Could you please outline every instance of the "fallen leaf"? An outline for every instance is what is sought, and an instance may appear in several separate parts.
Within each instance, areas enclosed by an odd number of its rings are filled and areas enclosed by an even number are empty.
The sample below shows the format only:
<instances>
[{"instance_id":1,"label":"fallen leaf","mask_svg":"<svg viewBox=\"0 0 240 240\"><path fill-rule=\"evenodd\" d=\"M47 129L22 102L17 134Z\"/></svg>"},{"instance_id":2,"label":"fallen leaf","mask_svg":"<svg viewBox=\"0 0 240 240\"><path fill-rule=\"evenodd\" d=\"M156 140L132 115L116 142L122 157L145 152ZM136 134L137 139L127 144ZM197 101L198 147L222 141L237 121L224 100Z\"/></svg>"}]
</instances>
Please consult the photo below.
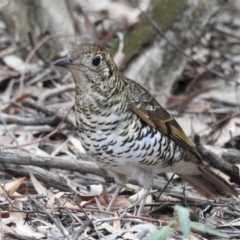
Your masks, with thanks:
<instances>
[{"instance_id":1,"label":"fallen leaf","mask_svg":"<svg viewBox=\"0 0 240 240\"><path fill-rule=\"evenodd\" d=\"M45 237L46 236L40 233L34 232L32 228L27 224L25 220L26 218L26 213L24 212L18 212L15 210L23 210L23 206L21 201L15 200L12 202L12 206L10 209L10 217L12 220L16 225L16 227L12 227L12 228L16 233L30 237L34 237L38 239Z\"/></svg>"},{"instance_id":2,"label":"fallen leaf","mask_svg":"<svg viewBox=\"0 0 240 240\"><path fill-rule=\"evenodd\" d=\"M18 57L15 55L8 55L3 57L3 60L7 66L19 72L22 72L27 71L27 66L22 59Z\"/></svg>"},{"instance_id":3,"label":"fallen leaf","mask_svg":"<svg viewBox=\"0 0 240 240\"><path fill-rule=\"evenodd\" d=\"M38 194L42 194L48 197L49 198L51 198L53 195L54 194L49 191L44 187L42 185L34 176L31 172L30 174L30 177L33 185L35 189L38 193Z\"/></svg>"},{"instance_id":4,"label":"fallen leaf","mask_svg":"<svg viewBox=\"0 0 240 240\"><path fill-rule=\"evenodd\" d=\"M113 222L113 227L115 230L116 231L122 230L121 229L121 221L119 219L115 219ZM118 213L116 212L114 212L114 217L117 217L115 218L119 217Z\"/></svg>"},{"instance_id":5,"label":"fallen leaf","mask_svg":"<svg viewBox=\"0 0 240 240\"><path fill-rule=\"evenodd\" d=\"M3 188L4 186L6 191L11 197L13 194L26 179L26 177L24 177L19 179L18 179L12 182L6 183L5 185L1 184L0 193L1 194L5 193L4 192Z\"/></svg>"},{"instance_id":6,"label":"fallen leaf","mask_svg":"<svg viewBox=\"0 0 240 240\"><path fill-rule=\"evenodd\" d=\"M114 201L113 206L114 207L121 207L128 206L132 204L130 200L126 198L118 198Z\"/></svg>"}]
</instances>

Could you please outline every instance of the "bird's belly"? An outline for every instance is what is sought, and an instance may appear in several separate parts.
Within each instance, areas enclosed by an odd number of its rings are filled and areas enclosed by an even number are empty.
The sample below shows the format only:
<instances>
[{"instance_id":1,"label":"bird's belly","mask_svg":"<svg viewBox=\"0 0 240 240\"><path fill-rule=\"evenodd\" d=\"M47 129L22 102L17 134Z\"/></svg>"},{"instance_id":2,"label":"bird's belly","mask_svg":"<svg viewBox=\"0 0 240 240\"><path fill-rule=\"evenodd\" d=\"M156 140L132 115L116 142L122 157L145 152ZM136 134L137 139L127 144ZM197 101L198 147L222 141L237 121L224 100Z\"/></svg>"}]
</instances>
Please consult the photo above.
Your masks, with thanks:
<instances>
[{"instance_id":1,"label":"bird's belly","mask_svg":"<svg viewBox=\"0 0 240 240\"><path fill-rule=\"evenodd\" d=\"M138 128L126 128L124 125L119 123L119 127L109 132L98 129L90 133L81 132L80 135L81 142L86 152L100 167L129 175L128 171L131 172L132 167L136 167L139 166L145 168L149 168L157 172L175 172L179 169L183 169L180 171L185 171L184 167L179 168L179 164L175 164L180 161L184 151L172 141L150 126L145 126L139 129ZM123 130L127 129L127 131Z\"/></svg>"}]
</instances>

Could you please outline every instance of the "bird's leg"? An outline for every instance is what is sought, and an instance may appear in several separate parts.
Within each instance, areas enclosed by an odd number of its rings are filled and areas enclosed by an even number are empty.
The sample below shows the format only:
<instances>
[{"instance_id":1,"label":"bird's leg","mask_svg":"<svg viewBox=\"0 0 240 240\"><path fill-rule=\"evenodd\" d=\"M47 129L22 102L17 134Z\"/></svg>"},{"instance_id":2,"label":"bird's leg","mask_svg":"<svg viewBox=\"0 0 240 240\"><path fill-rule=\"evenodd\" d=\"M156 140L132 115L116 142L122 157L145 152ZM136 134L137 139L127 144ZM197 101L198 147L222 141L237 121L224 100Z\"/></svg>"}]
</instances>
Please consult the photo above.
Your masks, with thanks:
<instances>
[{"instance_id":1,"label":"bird's leg","mask_svg":"<svg viewBox=\"0 0 240 240\"><path fill-rule=\"evenodd\" d=\"M114 177L115 181L115 182L117 185L117 187L115 193L114 193L112 198L106 210L109 211L110 211L113 204L116 199L122 188L127 182L127 176L124 174L113 171L109 169L108 168L109 173Z\"/></svg>"},{"instance_id":2,"label":"bird's leg","mask_svg":"<svg viewBox=\"0 0 240 240\"><path fill-rule=\"evenodd\" d=\"M117 185L117 187L115 193L114 193L112 198L107 208L106 207L106 211L110 211L114 202L119 194L122 188L122 186L121 185Z\"/></svg>"},{"instance_id":3,"label":"bird's leg","mask_svg":"<svg viewBox=\"0 0 240 240\"><path fill-rule=\"evenodd\" d=\"M140 204L139 208L137 212L137 215L141 215L143 208L147 199L147 195L148 195L152 187L153 183L153 179L152 170L150 169L139 167L137 168L135 168L135 172L133 173L137 178L140 185L144 188L144 192L143 196L139 199Z\"/></svg>"},{"instance_id":4,"label":"bird's leg","mask_svg":"<svg viewBox=\"0 0 240 240\"><path fill-rule=\"evenodd\" d=\"M137 212L137 216L141 216L141 214L147 199L147 197L150 191L150 189L144 189L144 196L143 194L141 201L140 199L140 204L139 208Z\"/></svg>"}]
</instances>

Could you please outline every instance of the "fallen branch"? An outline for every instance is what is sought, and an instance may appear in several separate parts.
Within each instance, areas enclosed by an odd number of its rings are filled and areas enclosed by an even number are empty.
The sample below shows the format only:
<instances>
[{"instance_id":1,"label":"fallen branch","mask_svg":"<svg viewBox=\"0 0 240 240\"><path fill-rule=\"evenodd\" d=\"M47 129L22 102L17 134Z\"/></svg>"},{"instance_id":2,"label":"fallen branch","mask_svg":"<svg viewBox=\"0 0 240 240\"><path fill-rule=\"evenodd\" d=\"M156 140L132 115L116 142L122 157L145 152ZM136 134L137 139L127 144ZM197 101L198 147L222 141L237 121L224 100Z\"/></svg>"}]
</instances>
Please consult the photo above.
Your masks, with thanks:
<instances>
[{"instance_id":1,"label":"fallen branch","mask_svg":"<svg viewBox=\"0 0 240 240\"><path fill-rule=\"evenodd\" d=\"M71 158L67 157L62 158L58 157L52 157L38 156L33 154L16 152L4 152L2 151L0 155L0 164L8 164L25 165L30 166L30 165L39 167L44 168L54 168L67 170L72 171L76 171L84 174L89 173L95 174L101 176L105 176L106 172L98 167L95 163L89 161L77 160L77 161Z\"/></svg>"},{"instance_id":2,"label":"fallen branch","mask_svg":"<svg viewBox=\"0 0 240 240\"><path fill-rule=\"evenodd\" d=\"M55 115L50 117L39 116L37 117L29 118L17 116L2 114L2 118L0 118L0 123L6 122L4 123L8 124L12 124L25 125L45 125L56 126L62 119L58 117L60 116Z\"/></svg>"},{"instance_id":3,"label":"fallen branch","mask_svg":"<svg viewBox=\"0 0 240 240\"><path fill-rule=\"evenodd\" d=\"M210 165L218 169L229 176L230 176L231 180L232 181L239 184L240 180L240 177L238 168L232 164L217 156L213 153L205 148L201 145L199 136L197 135L195 135L194 140L197 149L203 159L210 163Z\"/></svg>"},{"instance_id":4,"label":"fallen branch","mask_svg":"<svg viewBox=\"0 0 240 240\"><path fill-rule=\"evenodd\" d=\"M47 186L52 187L56 189L58 189L62 191L69 191L69 189L67 185L62 182L61 183L61 179L57 174L50 172L38 167L29 166L25 166L12 164L0 164L0 171L4 171L9 173L15 176L16 177L20 177L29 176L30 173L33 173L36 178L47 185Z\"/></svg>"},{"instance_id":5,"label":"fallen branch","mask_svg":"<svg viewBox=\"0 0 240 240\"><path fill-rule=\"evenodd\" d=\"M28 176L30 172L34 174L37 179L41 181L47 185L60 190L65 191L71 191L66 183L62 179L59 175L45 170L43 168L54 168L61 169L78 172L85 174L90 173L98 175L104 177L107 182L115 182L113 177L109 175L106 171L100 168L94 163L90 161L74 160L68 157L63 158L53 157L47 157L37 156L33 154L16 152L15 153L5 152L1 152L0 157L0 171L4 171L12 174L19 177ZM169 184L169 185L165 191L165 193L183 195L183 191L182 187L177 186L173 186L173 184ZM156 179L154 179L153 188L162 191L166 185L167 181ZM198 194L197 197L194 196L192 191L186 190L185 193L185 197L191 201L197 202L201 199ZM140 185L137 180L133 178L129 178L129 183L136 185ZM33 164L34 166L28 166ZM41 168L35 166L40 166Z\"/></svg>"}]
</instances>

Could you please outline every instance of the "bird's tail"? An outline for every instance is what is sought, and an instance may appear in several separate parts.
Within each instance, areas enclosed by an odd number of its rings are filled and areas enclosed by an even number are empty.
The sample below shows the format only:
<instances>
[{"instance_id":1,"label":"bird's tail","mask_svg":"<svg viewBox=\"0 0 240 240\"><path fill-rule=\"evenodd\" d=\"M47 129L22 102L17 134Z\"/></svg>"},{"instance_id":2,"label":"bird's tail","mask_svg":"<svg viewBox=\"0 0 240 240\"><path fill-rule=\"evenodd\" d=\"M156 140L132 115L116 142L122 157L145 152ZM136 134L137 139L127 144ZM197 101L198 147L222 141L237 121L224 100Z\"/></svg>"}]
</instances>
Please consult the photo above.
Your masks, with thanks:
<instances>
[{"instance_id":1,"label":"bird's tail","mask_svg":"<svg viewBox=\"0 0 240 240\"><path fill-rule=\"evenodd\" d=\"M205 166L200 164L199 169L202 172L198 175L190 175L178 174L181 178L185 180L196 189L199 193L207 198L214 199L218 197L222 197L224 196L231 195L238 196L238 194L235 188L231 185L224 179L211 170Z\"/></svg>"}]
</instances>

